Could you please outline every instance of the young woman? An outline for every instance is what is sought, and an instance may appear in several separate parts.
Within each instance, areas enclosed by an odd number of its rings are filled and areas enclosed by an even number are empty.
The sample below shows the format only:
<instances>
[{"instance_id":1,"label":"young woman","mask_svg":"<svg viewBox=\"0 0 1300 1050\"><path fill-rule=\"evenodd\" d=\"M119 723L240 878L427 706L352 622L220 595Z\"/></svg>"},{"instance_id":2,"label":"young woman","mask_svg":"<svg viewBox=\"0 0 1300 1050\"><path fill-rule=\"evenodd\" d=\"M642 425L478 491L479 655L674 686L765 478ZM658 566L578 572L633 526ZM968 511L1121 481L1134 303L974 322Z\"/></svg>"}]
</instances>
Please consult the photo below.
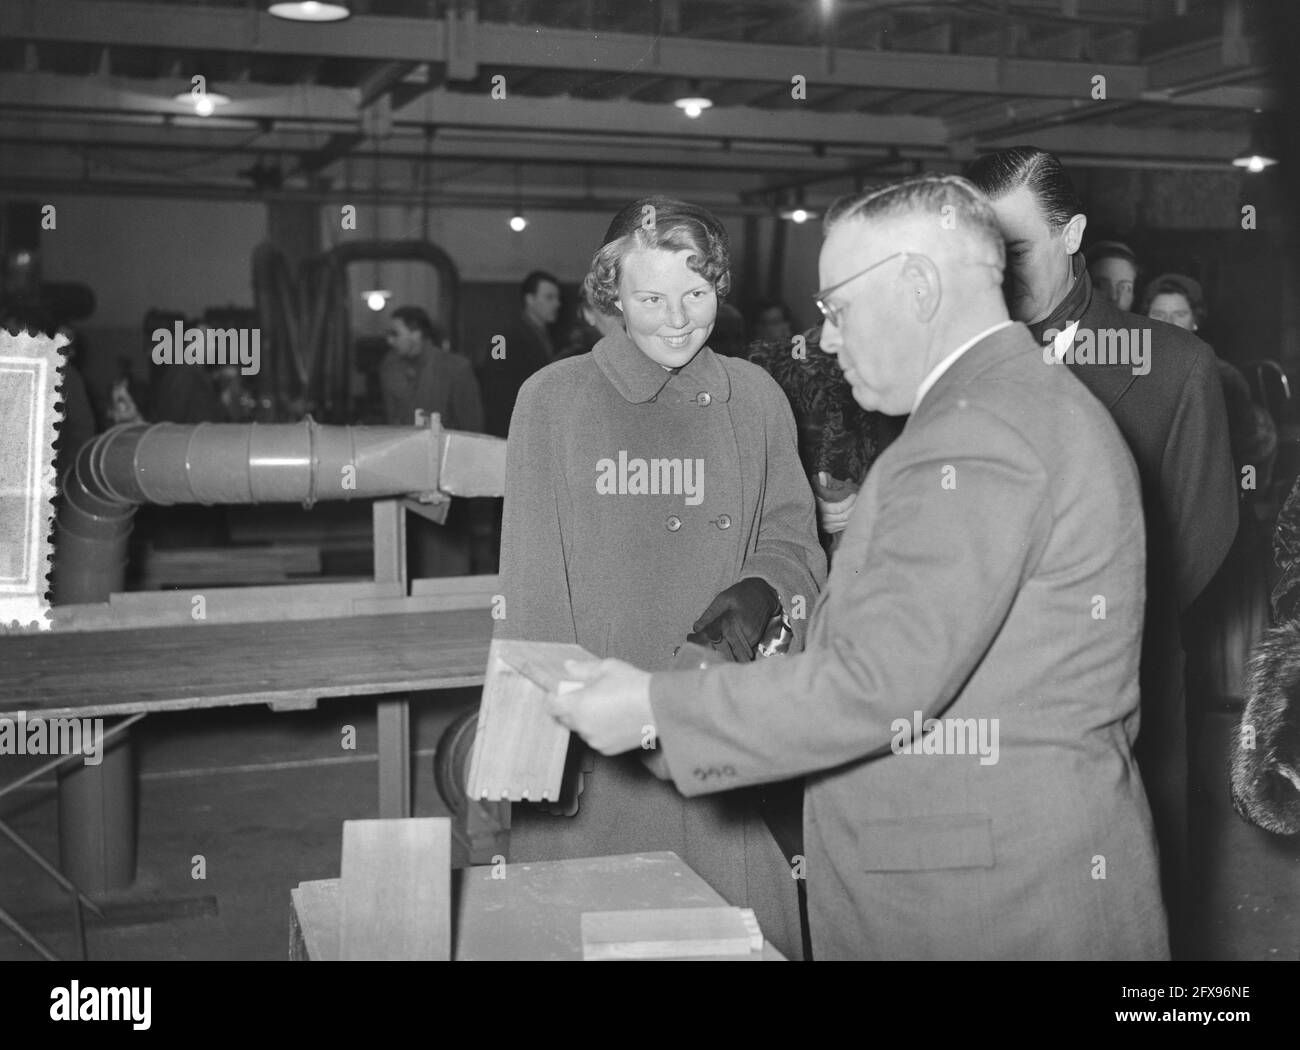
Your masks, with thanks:
<instances>
[{"instance_id":1,"label":"young woman","mask_svg":"<svg viewBox=\"0 0 1300 1050\"><path fill-rule=\"evenodd\" d=\"M510 426L501 564L505 611L500 637L581 644L597 657L618 657L648 670L669 668L688 635L732 659L753 660L758 646L780 637L799 647L808 613L825 578L825 560L816 535L813 500L798 457L794 419L781 389L761 369L742 360L717 356L706 346L730 282L728 240L719 221L702 208L658 196L633 202L616 215L586 277L585 293L596 310L621 318L587 355L556 362L530 378L521 390ZM790 957L801 955L793 861L777 846L751 793L686 799L647 766L672 755L597 757L574 738L569 789L563 806L516 805L512 817L511 862L673 850L734 905L753 907L768 938Z\"/></svg>"}]
</instances>

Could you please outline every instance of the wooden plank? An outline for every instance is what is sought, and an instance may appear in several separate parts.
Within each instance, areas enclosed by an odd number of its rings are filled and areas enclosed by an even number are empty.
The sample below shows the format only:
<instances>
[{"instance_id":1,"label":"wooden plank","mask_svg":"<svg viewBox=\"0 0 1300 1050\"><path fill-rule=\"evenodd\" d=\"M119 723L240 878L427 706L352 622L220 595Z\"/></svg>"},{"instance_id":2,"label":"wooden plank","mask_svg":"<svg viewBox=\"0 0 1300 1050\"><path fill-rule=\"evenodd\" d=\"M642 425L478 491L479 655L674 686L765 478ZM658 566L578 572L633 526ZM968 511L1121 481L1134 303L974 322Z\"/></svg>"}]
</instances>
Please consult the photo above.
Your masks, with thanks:
<instances>
[{"instance_id":1,"label":"wooden plank","mask_svg":"<svg viewBox=\"0 0 1300 1050\"><path fill-rule=\"evenodd\" d=\"M203 593L210 600L234 600L244 603L249 607L279 603L283 604L340 599L346 600L401 595L405 590L394 581L359 581L338 583L311 583L231 588L213 587ZM187 590L170 592L120 592L111 594L109 605L142 608L166 607L167 602L188 603L191 593Z\"/></svg>"},{"instance_id":2,"label":"wooden plank","mask_svg":"<svg viewBox=\"0 0 1300 1050\"><path fill-rule=\"evenodd\" d=\"M379 756L378 811L382 818L406 818L411 816L410 721L409 702L406 697L379 700L377 707L377 751Z\"/></svg>"},{"instance_id":3,"label":"wooden plank","mask_svg":"<svg viewBox=\"0 0 1300 1050\"><path fill-rule=\"evenodd\" d=\"M594 658L582 646L496 639L490 649L466 792L471 799L494 801L545 801L559 798L570 733L549 715L546 704L547 695L577 685L563 681L563 660Z\"/></svg>"},{"instance_id":4,"label":"wooden plank","mask_svg":"<svg viewBox=\"0 0 1300 1050\"><path fill-rule=\"evenodd\" d=\"M500 576L495 574L412 579L410 587L410 595L480 595L489 597L501 591Z\"/></svg>"},{"instance_id":5,"label":"wooden plank","mask_svg":"<svg viewBox=\"0 0 1300 1050\"><path fill-rule=\"evenodd\" d=\"M399 594L399 584L368 581L261 587L227 588L216 587L164 592L130 592L112 595L109 603L57 606L52 610L54 631L108 630L165 626L197 626L308 619L340 618L371 610L363 604L358 610L358 604ZM199 594L203 596L202 617L195 616L199 606L194 600ZM421 611L399 607L380 611Z\"/></svg>"},{"instance_id":6,"label":"wooden plank","mask_svg":"<svg viewBox=\"0 0 1300 1050\"><path fill-rule=\"evenodd\" d=\"M374 576L376 581L399 584L398 594L406 594L407 580L405 511L398 499L375 500L372 509L374 536Z\"/></svg>"},{"instance_id":7,"label":"wooden plank","mask_svg":"<svg viewBox=\"0 0 1300 1050\"><path fill-rule=\"evenodd\" d=\"M344 822L340 886L339 955L344 961L443 961L451 959L451 831L449 818L415 818L391 820L352 820Z\"/></svg>"},{"instance_id":8,"label":"wooden plank","mask_svg":"<svg viewBox=\"0 0 1300 1050\"><path fill-rule=\"evenodd\" d=\"M655 960L722 957L733 956L745 959L762 951L763 937L753 910L734 907L707 908L644 909L582 913L581 922L584 961Z\"/></svg>"},{"instance_id":9,"label":"wooden plank","mask_svg":"<svg viewBox=\"0 0 1300 1050\"><path fill-rule=\"evenodd\" d=\"M452 872L455 941L454 956L457 961L574 961L582 959L581 916L584 912L652 907L657 908L720 907L729 903L672 852L661 852L535 863L479 866ZM302 882L291 895L307 956L314 960L338 960L338 879ZM784 957L769 943L764 943L763 961L781 961Z\"/></svg>"},{"instance_id":10,"label":"wooden plank","mask_svg":"<svg viewBox=\"0 0 1300 1050\"><path fill-rule=\"evenodd\" d=\"M478 685L484 681L493 625L489 612L482 609L278 622L141 628L77 632L55 631L0 637L0 715L21 711L50 717L111 715L323 697L407 692Z\"/></svg>"}]
</instances>

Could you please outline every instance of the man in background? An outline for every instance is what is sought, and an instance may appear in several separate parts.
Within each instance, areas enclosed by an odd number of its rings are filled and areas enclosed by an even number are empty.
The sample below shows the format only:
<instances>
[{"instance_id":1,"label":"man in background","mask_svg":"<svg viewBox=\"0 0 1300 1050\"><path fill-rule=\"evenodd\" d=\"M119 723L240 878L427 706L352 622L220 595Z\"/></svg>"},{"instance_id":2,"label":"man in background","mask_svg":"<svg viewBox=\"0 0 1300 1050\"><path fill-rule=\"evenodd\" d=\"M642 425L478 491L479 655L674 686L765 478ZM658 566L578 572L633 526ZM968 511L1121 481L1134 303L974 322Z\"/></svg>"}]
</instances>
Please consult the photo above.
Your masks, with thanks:
<instances>
[{"instance_id":1,"label":"man in background","mask_svg":"<svg viewBox=\"0 0 1300 1050\"><path fill-rule=\"evenodd\" d=\"M1094 291L1112 302L1120 310L1129 312L1132 308L1139 269L1136 257L1129 247L1117 241L1102 241L1094 244L1086 252L1087 266Z\"/></svg>"},{"instance_id":2,"label":"man in background","mask_svg":"<svg viewBox=\"0 0 1300 1050\"><path fill-rule=\"evenodd\" d=\"M386 424L413 426L417 410L427 414L438 413L443 428L479 432L484 428L484 415L478 385L468 360L452 352L444 329L419 307L405 306L393 310L386 338L390 348L380 364L380 381ZM463 500L454 500L442 525L415 515L408 517L407 538L408 575L412 578L465 575L471 572L471 513Z\"/></svg>"},{"instance_id":3,"label":"man in background","mask_svg":"<svg viewBox=\"0 0 1300 1050\"><path fill-rule=\"evenodd\" d=\"M1087 219L1072 183L1056 156L1031 146L1018 146L979 158L966 169L965 175L989 196L1006 241L1008 260L1004 289L1011 316L1027 324L1035 339L1060 361L1107 407L1126 440L1141 479L1148 547L1146 624L1143 636L1141 733L1136 752L1155 821L1174 958L1187 955L1191 920L1188 838L1189 768L1182 618L1222 564L1236 534L1238 501L1223 397L1213 351L1188 331L1122 311L1094 288L1079 249ZM1140 344L1149 330L1149 357L1142 363L1075 360L1073 350L1091 340L1094 349L1120 333ZM1117 472L1127 472L1129 465L1117 458L1110 466Z\"/></svg>"},{"instance_id":4,"label":"man in background","mask_svg":"<svg viewBox=\"0 0 1300 1050\"><path fill-rule=\"evenodd\" d=\"M548 329L557 319L561 303L559 280L550 274L539 270L528 273L521 285L522 313L510 326L495 336L480 372L486 415L486 432L499 437L506 437L519 390L527 379L555 358L556 352Z\"/></svg>"}]
</instances>

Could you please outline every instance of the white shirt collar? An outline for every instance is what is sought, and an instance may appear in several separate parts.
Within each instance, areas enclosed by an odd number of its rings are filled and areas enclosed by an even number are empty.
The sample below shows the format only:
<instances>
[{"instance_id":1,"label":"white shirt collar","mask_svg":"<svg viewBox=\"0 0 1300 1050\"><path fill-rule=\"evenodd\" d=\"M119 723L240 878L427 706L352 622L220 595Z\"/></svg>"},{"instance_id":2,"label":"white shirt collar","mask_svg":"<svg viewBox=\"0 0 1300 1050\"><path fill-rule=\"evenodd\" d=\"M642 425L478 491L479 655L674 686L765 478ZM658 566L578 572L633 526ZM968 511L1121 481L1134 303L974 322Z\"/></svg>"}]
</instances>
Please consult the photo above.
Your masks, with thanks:
<instances>
[{"instance_id":1,"label":"white shirt collar","mask_svg":"<svg viewBox=\"0 0 1300 1050\"><path fill-rule=\"evenodd\" d=\"M920 384L912 408L912 412L916 411L925 395L945 372L966 352L978 343L996 332L1014 323L1009 319L992 326L977 334L948 355L933 368Z\"/></svg>"},{"instance_id":2,"label":"white shirt collar","mask_svg":"<svg viewBox=\"0 0 1300 1050\"><path fill-rule=\"evenodd\" d=\"M1072 346L1076 332L1079 326L1080 321L1074 321L1054 337L1053 355L1057 364L1062 362L1068 349Z\"/></svg>"}]
</instances>

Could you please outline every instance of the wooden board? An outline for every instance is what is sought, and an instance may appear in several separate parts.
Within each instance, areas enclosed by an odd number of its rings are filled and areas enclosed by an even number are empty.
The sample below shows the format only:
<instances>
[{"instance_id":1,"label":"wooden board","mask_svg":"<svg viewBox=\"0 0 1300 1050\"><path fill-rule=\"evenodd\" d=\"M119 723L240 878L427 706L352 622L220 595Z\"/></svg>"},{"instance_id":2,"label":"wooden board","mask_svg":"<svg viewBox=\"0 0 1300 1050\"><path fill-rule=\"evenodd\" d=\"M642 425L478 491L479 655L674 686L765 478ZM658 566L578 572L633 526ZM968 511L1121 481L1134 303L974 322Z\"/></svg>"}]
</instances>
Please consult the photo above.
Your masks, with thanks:
<instances>
[{"instance_id":1,"label":"wooden board","mask_svg":"<svg viewBox=\"0 0 1300 1050\"><path fill-rule=\"evenodd\" d=\"M581 918L583 957L585 961L657 960L734 956L746 959L763 948L763 937L753 910L733 907L701 908L643 909L584 913Z\"/></svg>"},{"instance_id":2,"label":"wooden board","mask_svg":"<svg viewBox=\"0 0 1300 1050\"><path fill-rule=\"evenodd\" d=\"M577 961L582 959L581 918L583 912L640 908L714 908L728 904L707 882L670 851L547 862L479 866L452 872L454 911L454 958L459 961ZM322 961L339 959L338 879L303 882L290 895L299 927L296 957ZM783 961L783 956L766 941L761 958L766 961Z\"/></svg>"},{"instance_id":3,"label":"wooden board","mask_svg":"<svg viewBox=\"0 0 1300 1050\"><path fill-rule=\"evenodd\" d=\"M486 609L246 624L207 624L139 629L44 633L0 637L0 716L26 711L28 716L109 715L356 695L393 694L482 684L494 622Z\"/></svg>"},{"instance_id":4,"label":"wooden board","mask_svg":"<svg viewBox=\"0 0 1300 1050\"><path fill-rule=\"evenodd\" d=\"M344 821L340 887L339 944L340 958L347 961L445 961L451 959L451 831L449 818L409 818L384 820L356 820Z\"/></svg>"},{"instance_id":5,"label":"wooden board","mask_svg":"<svg viewBox=\"0 0 1300 1050\"><path fill-rule=\"evenodd\" d=\"M590 660L595 657L578 645L495 639L490 648L467 787L470 799L497 801L553 801L559 798L570 733L548 714L546 700L548 695L577 685L564 682L563 662L567 659Z\"/></svg>"}]
</instances>

